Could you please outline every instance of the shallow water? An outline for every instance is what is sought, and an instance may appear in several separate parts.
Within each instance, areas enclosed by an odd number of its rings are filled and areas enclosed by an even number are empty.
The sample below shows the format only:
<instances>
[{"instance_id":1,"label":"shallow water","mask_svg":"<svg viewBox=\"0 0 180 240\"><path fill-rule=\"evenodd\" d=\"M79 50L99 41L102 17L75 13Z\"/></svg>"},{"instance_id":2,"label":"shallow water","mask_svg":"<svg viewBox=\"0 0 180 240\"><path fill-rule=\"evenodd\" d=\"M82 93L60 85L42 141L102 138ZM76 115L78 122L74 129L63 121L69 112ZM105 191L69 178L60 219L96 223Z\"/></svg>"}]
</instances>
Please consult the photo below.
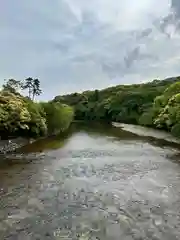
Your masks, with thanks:
<instances>
[{"instance_id":1,"label":"shallow water","mask_svg":"<svg viewBox=\"0 0 180 240\"><path fill-rule=\"evenodd\" d=\"M61 138L51 138L34 143L22 149L24 154L10 157L0 165L0 239L14 240L19 239L27 240L54 239L71 239L134 240L158 239L169 240L180 239L180 177L179 150L177 144L172 144L152 138L138 136L120 129L108 126L100 126L93 127L82 126L78 129L73 130L70 134Z\"/></svg>"}]
</instances>

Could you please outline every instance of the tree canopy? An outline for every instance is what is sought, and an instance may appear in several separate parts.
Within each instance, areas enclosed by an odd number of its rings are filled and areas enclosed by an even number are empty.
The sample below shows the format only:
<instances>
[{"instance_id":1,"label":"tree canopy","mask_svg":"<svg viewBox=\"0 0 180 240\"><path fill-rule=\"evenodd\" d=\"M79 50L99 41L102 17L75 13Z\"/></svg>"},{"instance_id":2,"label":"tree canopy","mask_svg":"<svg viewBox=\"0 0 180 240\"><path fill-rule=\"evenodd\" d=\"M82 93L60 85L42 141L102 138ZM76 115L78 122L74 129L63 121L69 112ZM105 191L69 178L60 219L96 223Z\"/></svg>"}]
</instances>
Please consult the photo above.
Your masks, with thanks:
<instances>
[{"instance_id":1,"label":"tree canopy","mask_svg":"<svg viewBox=\"0 0 180 240\"><path fill-rule=\"evenodd\" d=\"M42 93L42 91L40 88L40 83L39 79L34 79L29 77L24 81L19 81L12 79L7 80L2 87L2 89L0 92L0 135L10 136L19 135L17 136L33 137L44 136L48 134L58 133L66 130L69 126L73 118L73 109L66 105L60 103L48 102L42 103L34 102L34 98ZM20 92L20 90L25 90L28 89L28 97L24 96Z\"/></svg>"},{"instance_id":2,"label":"tree canopy","mask_svg":"<svg viewBox=\"0 0 180 240\"><path fill-rule=\"evenodd\" d=\"M88 91L81 93L75 93L67 95L55 97L53 101L67 104L73 107L75 111L75 120L98 121L114 121L126 123L137 124L158 128L165 129L177 135L177 129L180 129L180 101L179 103L180 95L180 77L176 78L171 78L163 80L156 80L147 83L127 85L120 85L108 88L102 90Z\"/></svg>"},{"instance_id":3,"label":"tree canopy","mask_svg":"<svg viewBox=\"0 0 180 240\"><path fill-rule=\"evenodd\" d=\"M134 124L138 124L146 126L168 130L174 135L180 137L180 77L161 80L156 80L147 83L127 85L120 85L108 88L102 90L86 91L82 93L73 93L68 95L58 96L51 101L47 102L34 102L35 97L41 94L40 80L29 77L23 81L19 81L14 79L10 79L5 82L0 93L0 133L7 135L41 136L48 134L56 134L65 131L69 126L73 119L87 121L100 121L111 122L113 121ZM28 90L28 96L22 96L22 90Z\"/></svg>"}]
</instances>

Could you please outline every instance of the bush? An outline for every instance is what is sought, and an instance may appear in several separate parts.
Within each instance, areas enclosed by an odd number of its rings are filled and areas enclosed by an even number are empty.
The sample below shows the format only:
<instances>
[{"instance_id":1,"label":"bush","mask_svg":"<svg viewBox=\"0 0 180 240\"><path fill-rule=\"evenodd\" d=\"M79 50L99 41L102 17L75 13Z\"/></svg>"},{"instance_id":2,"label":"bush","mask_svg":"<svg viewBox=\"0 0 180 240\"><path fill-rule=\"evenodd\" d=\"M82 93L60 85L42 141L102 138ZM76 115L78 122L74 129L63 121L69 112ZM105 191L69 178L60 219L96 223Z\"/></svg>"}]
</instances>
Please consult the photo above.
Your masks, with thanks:
<instances>
[{"instance_id":1,"label":"bush","mask_svg":"<svg viewBox=\"0 0 180 240\"><path fill-rule=\"evenodd\" d=\"M140 125L149 126L153 126L153 122L154 114L152 110L149 110L149 111L142 114L139 119L139 123Z\"/></svg>"},{"instance_id":2,"label":"bush","mask_svg":"<svg viewBox=\"0 0 180 240\"><path fill-rule=\"evenodd\" d=\"M180 137L180 123L175 124L172 128L171 131L171 133L174 135L172 136L179 137Z\"/></svg>"},{"instance_id":3,"label":"bush","mask_svg":"<svg viewBox=\"0 0 180 240\"><path fill-rule=\"evenodd\" d=\"M44 110L40 104L32 102L30 99L28 102L27 100L27 108L29 112L30 116L30 121L28 123L29 130L28 133L30 136L43 136L47 134L46 116Z\"/></svg>"},{"instance_id":4,"label":"bush","mask_svg":"<svg viewBox=\"0 0 180 240\"><path fill-rule=\"evenodd\" d=\"M0 132L3 133L3 132L9 134L15 134L20 131L26 131L29 129L28 122L30 121L31 117L29 111L28 111L26 103L22 97L9 92L0 92Z\"/></svg>"},{"instance_id":5,"label":"bush","mask_svg":"<svg viewBox=\"0 0 180 240\"><path fill-rule=\"evenodd\" d=\"M12 79L8 80L2 87L2 91L0 91L0 131L1 135L10 136L17 136L35 137L44 136L48 133L52 134L61 132L66 130L69 126L74 116L72 108L64 104L52 102L41 103L37 103L33 101L35 95L39 95L41 92L40 87L40 83L38 79L29 78L25 80L25 85L23 82ZM29 93L29 97L22 96L19 92L19 88L24 89L28 89Z\"/></svg>"},{"instance_id":6,"label":"bush","mask_svg":"<svg viewBox=\"0 0 180 240\"><path fill-rule=\"evenodd\" d=\"M73 119L73 109L70 107L66 105L56 102L49 102L45 103L41 103L41 105L43 108L46 114L46 118L48 133L50 134L54 134L65 131L69 126Z\"/></svg>"}]
</instances>

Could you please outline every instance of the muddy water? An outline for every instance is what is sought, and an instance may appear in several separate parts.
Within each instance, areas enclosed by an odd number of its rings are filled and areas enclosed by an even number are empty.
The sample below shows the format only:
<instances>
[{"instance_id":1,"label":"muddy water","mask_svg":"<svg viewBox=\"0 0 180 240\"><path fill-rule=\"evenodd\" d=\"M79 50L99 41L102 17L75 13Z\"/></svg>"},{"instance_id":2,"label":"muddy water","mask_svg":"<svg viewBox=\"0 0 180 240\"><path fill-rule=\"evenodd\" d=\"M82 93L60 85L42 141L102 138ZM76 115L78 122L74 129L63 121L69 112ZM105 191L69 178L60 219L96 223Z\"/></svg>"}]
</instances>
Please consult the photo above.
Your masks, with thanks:
<instances>
[{"instance_id":1,"label":"muddy water","mask_svg":"<svg viewBox=\"0 0 180 240\"><path fill-rule=\"evenodd\" d=\"M131 240L155 240L159 239L166 240L180 239L180 169L178 145L174 145L152 138L142 137L114 127L99 127L85 127L75 130L63 138L53 138L37 142L22 149L25 154L9 157L5 162L1 160L0 171L0 239L14 240L19 239L25 240L70 239Z\"/></svg>"}]
</instances>

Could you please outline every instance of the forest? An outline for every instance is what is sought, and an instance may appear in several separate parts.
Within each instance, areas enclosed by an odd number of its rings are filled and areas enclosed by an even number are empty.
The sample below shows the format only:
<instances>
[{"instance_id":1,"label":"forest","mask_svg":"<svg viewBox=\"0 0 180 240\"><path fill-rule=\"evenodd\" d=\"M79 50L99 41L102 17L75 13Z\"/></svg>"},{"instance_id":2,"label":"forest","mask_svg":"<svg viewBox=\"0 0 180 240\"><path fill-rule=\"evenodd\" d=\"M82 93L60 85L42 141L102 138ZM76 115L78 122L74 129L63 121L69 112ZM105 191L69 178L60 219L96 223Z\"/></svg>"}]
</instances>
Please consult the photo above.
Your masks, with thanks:
<instances>
[{"instance_id":1,"label":"forest","mask_svg":"<svg viewBox=\"0 0 180 240\"><path fill-rule=\"evenodd\" d=\"M3 138L7 138L18 136L22 136L26 138L33 138L50 135L57 134L66 130L72 122L74 113L73 112L73 108L61 103L49 101L50 102L39 102L35 101L35 97L43 93L40 87L40 83L39 79L34 79L29 77L23 81L18 81L14 79L9 79L4 83L0 92L0 136ZM27 92L28 96L24 93Z\"/></svg>"},{"instance_id":2,"label":"forest","mask_svg":"<svg viewBox=\"0 0 180 240\"><path fill-rule=\"evenodd\" d=\"M60 133L68 129L73 120L80 121L94 121L110 123L117 122L140 125L161 129L171 132L175 137L180 137L180 77L170 78L162 80L155 80L146 83L126 85L119 85L101 90L87 91L80 93L73 93L68 95L56 96L53 100L45 102L38 102L34 99L42 93L39 79L34 79L30 77L22 81L18 81L14 79L10 79L5 81L0 92L0 132L1 136L13 136L36 137L51 135Z\"/></svg>"},{"instance_id":3,"label":"forest","mask_svg":"<svg viewBox=\"0 0 180 240\"><path fill-rule=\"evenodd\" d=\"M87 91L80 93L76 93L60 96L56 96L52 102L66 104L73 107L75 120L115 122L118 122L132 124L147 126L148 127L162 129L171 132L175 137L180 137L180 77L175 77L162 80L155 80L146 83L127 85L119 85L101 90Z\"/></svg>"}]
</instances>

